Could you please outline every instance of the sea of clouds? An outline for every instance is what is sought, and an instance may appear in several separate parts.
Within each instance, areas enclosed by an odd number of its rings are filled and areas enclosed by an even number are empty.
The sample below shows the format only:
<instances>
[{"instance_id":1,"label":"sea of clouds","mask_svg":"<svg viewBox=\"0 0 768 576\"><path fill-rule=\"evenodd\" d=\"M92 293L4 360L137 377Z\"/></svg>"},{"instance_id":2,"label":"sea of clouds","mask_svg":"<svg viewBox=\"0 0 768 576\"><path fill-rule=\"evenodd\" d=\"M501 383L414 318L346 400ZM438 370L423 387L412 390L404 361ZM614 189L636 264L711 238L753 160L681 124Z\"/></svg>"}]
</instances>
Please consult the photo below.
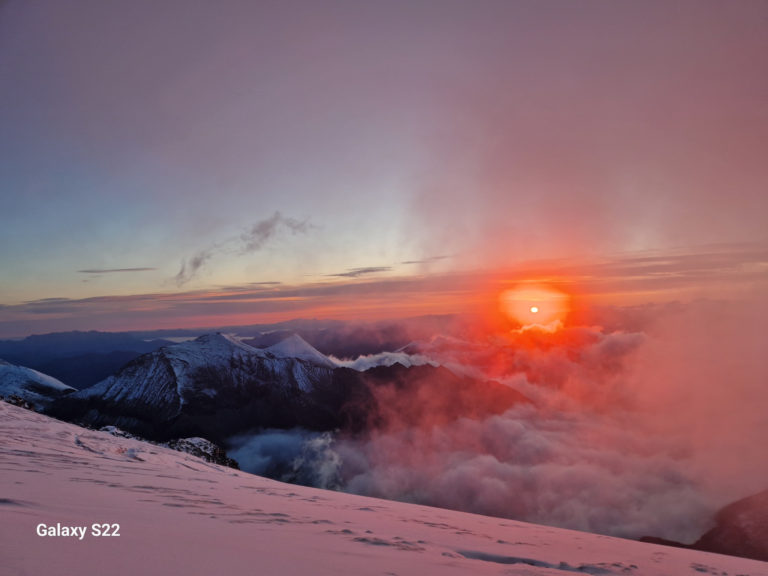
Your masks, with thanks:
<instances>
[{"instance_id":1,"label":"sea of clouds","mask_svg":"<svg viewBox=\"0 0 768 576\"><path fill-rule=\"evenodd\" d=\"M282 431L266 431L232 440L230 453L246 470L309 485L625 537L655 536L691 542L709 528L714 512L727 503L765 489L768 465L763 433L768 427L768 400L764 389L768 366L760 345L766 307L703 302L689 305L650 307L643 311L643 321L609 329L598 326L571 326L554 335L527 331L493 334L482 340L443 335L410 345L408 350L351 359L347 364L361 371L375 365L432 363L478 378L493 379L517 389L533 401L514 406L503 414L445 422L438 413L415 424L404 416L413 397L383 405L381 423L360 435Z\"/></svg>"}]
</instances>

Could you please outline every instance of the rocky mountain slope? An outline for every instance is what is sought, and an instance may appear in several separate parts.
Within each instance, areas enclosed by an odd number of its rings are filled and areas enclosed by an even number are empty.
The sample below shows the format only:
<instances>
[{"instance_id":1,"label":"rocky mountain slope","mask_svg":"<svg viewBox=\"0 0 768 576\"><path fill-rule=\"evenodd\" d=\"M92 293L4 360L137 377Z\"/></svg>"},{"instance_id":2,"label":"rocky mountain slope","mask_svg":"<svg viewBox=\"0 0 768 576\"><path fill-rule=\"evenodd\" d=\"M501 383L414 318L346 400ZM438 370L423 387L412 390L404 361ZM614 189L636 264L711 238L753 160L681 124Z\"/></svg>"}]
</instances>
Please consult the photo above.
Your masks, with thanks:
<instances>
[{"instance_id":1,"label":"rocky mountain slope","mask_svg":"<svg viewBox=\"0 0 768 576\"><path fill-rule=\"evenodd\" d=\"M768 561L768 490L742 499L725 506L715 514L715 526L691 545L655 537L642 537L641 541L649 543L730 555L764 561Z\"/></svg>"},{"instance_id":2,"label":"rocky mountain slope","mask_svg":"<svg viewBox=\"0 0 768 576\"><path fill-rule=\"evenodd\" d=\"M716 525L691 546L694 549L738 556L760 560L768 562L768 489L758 494L737 501L721 509L715 517Z\"/></svg>"},{"instance_id":3,"label":"rocky mountain slope","mask_svg":"<svg viewBox=\"0 0 768 576\"><path fill-rule=\"evenodd\" d=\"M276 349L256 349L224 334L209 334L188 342L167 346L135 359L116 374L89 388L78 392L54 408L53 414L69 419L77 419L96 426L111 424L152 439L165 439L183 436L201 436L217 441L234 432L259 426L282 427L305 425L310 428L334 425L335 417L331 407L315 405L308 401L315 389L330 384L333 368L324 357L305 342L295 340L289 345L276 344Z\"/></svg>"}]
</instances>

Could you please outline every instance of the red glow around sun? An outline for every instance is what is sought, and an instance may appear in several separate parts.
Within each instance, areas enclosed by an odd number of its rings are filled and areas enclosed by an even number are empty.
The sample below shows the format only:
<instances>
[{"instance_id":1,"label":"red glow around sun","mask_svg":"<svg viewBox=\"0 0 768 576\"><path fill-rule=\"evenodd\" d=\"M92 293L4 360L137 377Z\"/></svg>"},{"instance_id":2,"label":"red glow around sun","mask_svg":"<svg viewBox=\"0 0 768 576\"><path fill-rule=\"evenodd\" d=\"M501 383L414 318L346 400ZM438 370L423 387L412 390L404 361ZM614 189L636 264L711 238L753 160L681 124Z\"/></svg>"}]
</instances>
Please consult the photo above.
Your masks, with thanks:
<instances>
[{"instance_id":1,"label":"red glow around sun","mask_svg":"<svg viewBox=\"0 0 768 576\"><path fill-rule=\"evenodd\" d=\"M508 318L521 325L523 329L537 327L551 331L560 327L567 316L570 309L570 298L568 294L544 285L523 285L502 292L500 296L500 306L502 311Z\"/></svg>"}]
</instances>

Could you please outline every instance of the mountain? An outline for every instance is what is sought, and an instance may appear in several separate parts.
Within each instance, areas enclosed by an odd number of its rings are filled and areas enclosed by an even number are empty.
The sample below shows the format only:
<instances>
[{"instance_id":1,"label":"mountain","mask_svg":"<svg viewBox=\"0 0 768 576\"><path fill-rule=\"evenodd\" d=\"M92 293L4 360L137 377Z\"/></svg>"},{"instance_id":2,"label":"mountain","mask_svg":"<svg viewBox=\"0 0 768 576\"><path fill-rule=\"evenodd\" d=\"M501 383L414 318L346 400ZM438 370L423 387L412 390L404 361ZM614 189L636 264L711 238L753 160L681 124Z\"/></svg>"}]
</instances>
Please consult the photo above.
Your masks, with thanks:
<instances>
[{"instance_id":1,"label":"mountain","mask_svg":"<svg viewBox=\"0 0 768 576\"><path fill-rule=\"evenodd\" d=\"M29 368L12 364L0 359L0 396L7 397L16 396L30 403L34 408L39 409L46 407L54 400L68 394L75 392L75 389L50 376Z\"/></svg>"},{"instance_id":2,"label":"mountain","mask_svg":"<svg viewBox=\"0 0 768 576\"><path fill-rule=\"evenodd\" d=\"M415 340L428 340L435 334L451 333L457 329L463 333L464 329L459 317L452 315L428 315L393 321L364 322L360 321L295 321L270 325L239 326L220 330L236 332L240 336L248 336L246 343L258 348L265 348L294 333L300 336L323 354L341 358L353 359L361 356L396 350ZM153 333L146 336L161 337L163 333Z\"/></svg>"},{"instance_id":3,"label":"mountain","mask_svg":"<svg viewBox=\"0 0 768 576\"><path fill-rule=\"evenodd\" d=\"M366 428L419 427L430 427L447 424L460 418L482 419L494 415L502 414L517 404L530 402L524 395L512 388L494 381L485 381L458 375L443 366L421 365L405 366L399 363L395 363L390 366L377 366L353 375L354 378L361 378L371 394L368 405L361 407L361 413L366 416Z\"/></svg>"},{"instance_id":4,"label":"mountain","mask_svg":"<svg viewBox=\"0 0 768 576\"><path fill-rule=\"evenodd\" d=\"M132 333L116 333L92 331L87 332L73 331L30 336L21 340L0 340L0 357L10 362L29 367L51 375L73 387L82 389L102 380L115 372L129 361L145 353L151 352L172 342L159 339L148 340Z\"/></svg>"},{"instance_id":5,"label":"mountain","mask_svg":"<svg viewBox=\"0 0 768 576\"><path fill-rule=\"evenodd\" d=\"M151 576L174 574L373 575L403 574L547 576L577 574L612 576L686 576L721 575L768 576L768 563L672 548L521 522L286 484L209 463L194 456L155 445L85 429L0 402L0 462L3 491L0 500L0 555L4 574ZM79 528L76 536L55 536L71 528Z\"/></svg>"},{"instance_id":6,"label":"mountain","mask_svg":"<svg viewBox=\"0 0 768 576\"><path fill-rule=\"evenodd\" d=\"M148 341L136 335L129 333L89 331L71 331L29 336L21 340L0 340L0 355L5 358L21 356L47 355L51 357L65 357L88 353L104 353L119 350L130 350L142 353L152 351L163 345L170 343L169 341L159 340Z\"/></svg>"},{"instance_id":7,"label":"mountain","mask_svg":"<svg viewBox=\"0 0 768 576\"><path fill-rule=\"evenodd\" d=\"M133 360L113 376L68 398L54 407L54 414L69 419L78 419L93 425L112 424L149 438L162 440L184 436L200 436L218 441L231 434L258 427L286 428L300 425L315 429L328 429L337 426L337 406L325 406L311 398L316 389L331 385L333 364L299 337L277 344L274 348L256 349L224 334L209 334L188 342L167 346ZM300 357L290 356L290 352L297 353Z\"/></svg>"},{"instance_id":8,"label":"mountain","mask_svg":"<svg viewBox=\"0 0 768 576\"><path fill-rule=\"evenodd\" d=\"M768 561L768 489L755 495L741 499L726 506L715 514L715 526L691 545L655 537L642 537L641 541L649 543L730 555L764 561Z\"/></svg>"},{"instance_id":9,"label":"mountain","mask_svg":"<svg viewBox=\"0 0 768 576\"><path fill-rule=\"evenodd\" d=\"M342 430L356 434L399 423L424 425L450 421L462 417L476 418L504 412L517 403L527 401L521 394L505 385L458 376L446 368L430 366L379 366L363 372L339 367L296 334L289 335L260 350L224 334L208 334L191 341L164 347L136 359L102 382L59 401L49 411L57 417L94 426L113 425L153 440L198 436L220 443L230 436L264 428L287 429L297 427L319 431Z\"/></svg>"},{"instance_id":10,"label":"mountain","mask_svg":"<svg viewBox=\"0 0 768 576\"><path fill-rule=\"evenodd\" d=\"M715 517L716 525L691 546L694 549L744 557L768 562L768 490L735 502L725 507L718 512Z\"/></svg>"},{"instance_id":11,"label":"mountain","mask_svg":"<svg viewBox=\"0 0 768 576\"><path fill-rule=\"evenodd\" d=\"M295 333L290 333L264 350L278 358L294 358L302 360L318 366L323 366L329 368L335 368L336 364L305 341L302 337Z\"/></svg>"}]
</instances>

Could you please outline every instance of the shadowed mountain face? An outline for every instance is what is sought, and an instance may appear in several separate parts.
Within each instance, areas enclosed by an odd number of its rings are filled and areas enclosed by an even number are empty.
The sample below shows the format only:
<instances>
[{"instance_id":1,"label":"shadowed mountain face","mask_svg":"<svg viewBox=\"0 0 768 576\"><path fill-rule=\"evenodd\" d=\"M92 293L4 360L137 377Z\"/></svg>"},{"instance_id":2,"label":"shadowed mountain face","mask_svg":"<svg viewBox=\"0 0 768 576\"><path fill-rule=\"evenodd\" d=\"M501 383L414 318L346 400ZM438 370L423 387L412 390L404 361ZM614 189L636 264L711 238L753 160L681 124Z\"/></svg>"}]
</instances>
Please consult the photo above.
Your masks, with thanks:
<instances>
[{"instance_id":1,"label":"shadowed mountain face","mask_svg":"<svg viewBox=\"0 0 768 576\"><path fill-rule=\"evenodd\" d=\"M92 425L112 424L150 438L160 440L182 436L198 435L217 441L233 432L258 426L286 427L302 425L312 428L324 428L333 424L333 415L322 409L312 410L307 396L322 382L329 380L333 369L328 366L253 348L221 334L202 336L196 340L166 347L135 359L116 374L58 404L52 412L62 417L81 420Z\"/></svg>"},{"instance_id":2,"label":"shadowed mountain face","mask_svg":"<svg viewBox=\"0 0 768 576\"><path fill-rule=\"evenodd\" d=\"M364 372L338 367L295 334L264 349L257 349L224 335L204 335L193 341L166 347L135 359L114 375L96 385L61 400L50 410L53 415L98 426L111 424L149 438L161 440L183 436L202 436L218 442L232 435L259 428L304 428L312 430L342 430L358 434L370 429L398 425L427 425L463 417L475 418L502 412L526 399L516 391L495 382L484 382L457 376L445 368L422 366L407 368L398 364L388 367L377 367Z\"/></svg>"},{"instance_id":3,"label":"shadowed mountain face","mask_svg":"<svg viewBox=\"0 0 768 576\"><path fill-rule=\"evenodd\" d=\"M371 394L371 404L365 409L367 428L429 428L447 424L460 418L482 419L503 413L516 404L529 401L526 397L512 388L493 381L482 381L467 377L458 376L446 368L426 365L406 367L397 363L390 366L378 366L365 371L361 376Z\"/></svg>"},{"instance_id":4,"label":"shadowed mountain face","mask_svg":"<svg viewBox=\"0 0 768 576\"><path fill-rule=\"evenodd\" d=\"M716 516L716 526L705 534L690 547L694 549L749 558L768 562L768 489L760 493L735 502L720 510Z\"/></svg>"},{"instance_id":5,"label":"shadowed mountain face","mask_svg":"<svg viewBox=\"0 0 768 576\"><path fill-rule=\"evenodd\" d=\"M656 537L641 537L643 542L723 554L764 561L768 561L768 489L755 495L734 502L719 510L715 516L715 527L711 529L694 543L689 545Z\"/></svg>"}]
</instances>

